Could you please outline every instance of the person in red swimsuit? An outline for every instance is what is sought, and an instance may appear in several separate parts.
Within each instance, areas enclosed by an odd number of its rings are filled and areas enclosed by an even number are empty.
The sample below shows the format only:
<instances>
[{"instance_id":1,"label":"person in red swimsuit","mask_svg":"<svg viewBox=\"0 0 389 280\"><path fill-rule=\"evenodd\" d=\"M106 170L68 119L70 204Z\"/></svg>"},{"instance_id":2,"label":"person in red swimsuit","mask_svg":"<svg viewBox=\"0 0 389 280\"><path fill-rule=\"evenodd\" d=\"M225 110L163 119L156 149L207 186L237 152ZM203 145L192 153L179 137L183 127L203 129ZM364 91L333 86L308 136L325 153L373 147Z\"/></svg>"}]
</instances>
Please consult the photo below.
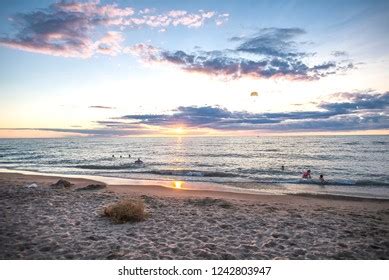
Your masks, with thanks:
<instances>
[{"instance_id":1,"label":"person in red swimsuit","mask_svg":"<svg viewBox=\"0 0 389 280\"><path fill-rule=\"evenodd\" d=\"M311 179L311 172L312 171L308 170L304 172L302 178L305 179Z\"/></svg>"}]
</instances>

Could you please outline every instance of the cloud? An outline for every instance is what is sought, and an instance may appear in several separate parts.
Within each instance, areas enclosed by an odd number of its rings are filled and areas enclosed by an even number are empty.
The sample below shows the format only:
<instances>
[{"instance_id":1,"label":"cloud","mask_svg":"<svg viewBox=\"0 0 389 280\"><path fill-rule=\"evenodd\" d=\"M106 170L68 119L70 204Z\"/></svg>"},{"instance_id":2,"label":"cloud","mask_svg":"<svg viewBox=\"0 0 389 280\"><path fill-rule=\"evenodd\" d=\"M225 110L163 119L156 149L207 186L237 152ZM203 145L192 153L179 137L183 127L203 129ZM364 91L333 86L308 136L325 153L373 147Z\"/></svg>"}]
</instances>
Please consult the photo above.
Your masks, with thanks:
<instances>
[{"instance_id":1,"label":"cloud","mask_svg":"<svg viewBox=\"0 0 389 280\"><path fill-rule=\"evenodd\" d=\"M170 127L179 124L189 128L206 128L220 130L237 130L241 131L248 130L287 131L321 131L389 129L389 92L385 93L346 93L334 94L332 98L342 98L341 102L322 102L318 104L318 109L314 111L300 111L281 113L251 113L243 111L234 112L222 107L208 106L199 107L195 106L179 107L170 114L156 115L144 114L146 115L125 115L119 119L130 121L134 124L151 126Z\"/></svg>"},{"instance_id":2,"label":"cloud","mask_svg":"<svg viewBox=\"0 0 389 280\"><path fill-rule=\"evenodd\" d=\"M150 61L154 61L158 60L157 56L159 55L160 49L157 48L147 44L139 43L141 44L132 45L134 46L124 48L123 52L138 56L145 62Z\"/></svg>"},{"instance_id":3,"label":"cloud","mask_svg":"<svg viewBox=\"0 0 389 280\"><path fill-rule=\"evenodd\" d=\"M259 78L283 78L293 80L316 80L333 74L342 73L354 68L354 64L349 61L327 61L314 65L308 65L303 59L315 54L297 50L298 43L293 40L298 36L305 34L305 30L298 28L264 28L252 36L230 37L229 42L240 42L236 48L231 49L208 51L197 50L190 53L181 50L175 51L163 50L147 44L139 44L132 47L133 51L132 53L140 56L143 61L147 63L165 63L172 64L187 72L192 72L203 73L209 75L221 76L232 79L236 79L244 77Z\"/></svg>"},{"instance_id":4,"label":"cloud","mask_svg":"<svg viewBox=\"0 0 389 280\"><path fill-rule=\"evenodd\" d=\"M134 9L130 7L122 8L118 7L117 4L113 4L99 5L99 1L93 0L95 1L83 2L68 2L62 1L58 3L53 4L52 7L60 11L74 13L78 13L83 14L90 17L95 17L110 18L130 16L134 14Z\"/></svg>"},{"instance_id":5,"label":"cloud","mask_svg":"<svg viewBox=\"0 0 389 280\"><path fill-rule=\"evenodd\" d=\"M92 129L82 128L10 128L0 128L0 130L26 131L45 131L54 132L65 133L88 136L106 137L125 136L145 135L146 134L148 135L157 133L158 132L150 129L131 129L123 128L117 127L119 128L113 128L107 127L105 128L96 128Z\"/></svg>"},{"instance_id":6,"label":"cloud","mask_svg":"<svg viewBox=\"0 0 389 280\"><path fill-rule=\"evenodd\" d=\"M343 57L348 56L348 53L345 51L333 51L331 54L336 57Z\"/></svg>"},{"instance_id":7,"label":"cloud","mask_svg":"<svg viewBox=\"0 0 389 280\"><path fill-rule=\"evenodd\" d=\"M324 109L329 111L340 112L349 112L369 110L381 110L382 112L389 107L389 92L381 94L374 94L363 92L353 93L345 92L340 93L336 93L331 96L345 101L333 103L328 103L324 102L320 104L320 107Z\"/></svg>"},{"instance_id":8,"label":"cloud","mask_svg":"<svg viewBox=\"0 0 389 280\"><path fill-rule=\"evenodd\" d=\"M70 2L63 1L52 4L47 8L25 13L20 13L10 18L16 29L16 34L0 37L0 45L21 50L57 56L87 58L96 53L115 55L121 52L121 43L124 39L121 33L116 30L110 30L99 40L95 38L101 33L100 28L107 28L123 30L128 28L132 29L146 27L156 28L163 30L170 26L183 26L191 28L201 27L209 19L219 16L217 12L200 10L196 12L191 12L180 10L173 10L158 15L155 9L148 8L135 13L135 9L131 7L121 7L116 4L101 4L97 1L81 2ZM225 14L221 14L224 20L229 19Z\"/></svg>"},{"instance_id":9,"label":"cloud","mask_svg":"<svg viewBox=\"0 0 389 280\"><path fill-rule=\"evenodd\" d=\"M29 129L32 130L47 131L56 132L87 135L90 136L117 136L136 135L141 134L141 132L139 131L116 130L112 129L89 129L73 128L69 129L65 128L37 128L33 129ZM20 129L23 130L25 129Z\"/></svg>"},{"instance_id":10,"label":"cloud","mask_svg":"<svg viewBox=\"0 0 389 280\"><path fill-rule=\"evenodd\" d=\"M96 105L91 105L93 106L89 106L89 108L96 109L115 109L115 107L106 106Z\"/></svg>"},{"instance_id":11,"label":"cloud","mask_svg":"<svg viewBox=\"0 0 389 280\"><path fill-rule=\"evenodd\" d=\"M114 56L120 53L122 50L121 44L124 39L122 33L114 31L109 31L98 41L95 44L97 49L96 52Z\"/></svg>"},{"instance_id":12,"label":"cloud","mask_svg":"<svg viewBox=\"0 0 389 280\"><path fill-rule=\"evenodd\" d=\"M156 10L152 8L144 8L144 9L139 11L139 14L147 14L154 13Z\"/></svg>"},{"instance_id":13,"label":"cloud","mask_svg":"<svg viewBox=\"0 0 389 280\"><path fill-rule=\"evenodd\" d=\"M12 21L16 27L17 31L14 36L0 38L1 45L26 51L34 52L57 56L87 58L98 52L112 55L118 53L120 49L120 43L123 39L119 32L110 31L99 40L94 40L92 33L96 27L107 24L107 21L133 15L134 12L132 8L120 8L116 5L100 5L98 1L84 3L72 2L61 2L52 4L48 8L27 13L19 13L12 17Z\"/></svg>"},{"instance_id":14,"label":"cloud","mask_svg":"<svg viewBox=\"0 0 389 280\"><path fill-rule=\"evenodd\" d=\"M236 49L236 50L249 53L275 57L280 58L295 57L307 55L305 53L299 52L295 50L297 43L292 40L298 36L306 33L306 31L300 28L263 28L256 34L250 37L246 38L244 37L239 40L243 41ZM236 38L235 39L236 41L237 37L234 37L229 40Z\"/></svg>"},{"instance_id":15,"label":"cloud","mask_svg":"<svg viewBox=\"0 0 389 280\"><path fill-rule=\"evenodd\" d=\"M37 130L79 134L91 136L122 136L158 134L166 132L170 128L174 128L178 125L199 133L203 128L221 132L239 131L246 132L314 132L350 131L389 129L389 92L382 93L368 92L344 92L331 95L326 99L335 100L332 102L324 101L317 103L317 110L303 111L260 113L252 113L244 111L231 111L225 108L217 106L179 106L169 114L131 114L95 122L100 127L91 129L81 128L20 128L14 129L4 128L0 130Z\"/></svg>"},{"instance_id":16,"label":"cloud","mask_svg":"<svg viewBox=\"0 0 389 280\"><path fill-rule=\"evenodd\" d=\"M221 14L216 17L215 22L217 26L219 26L223 25L227 22L229 18L229 14L227 13L223 13L225 14Z\"/></svg>"}]
</instances>

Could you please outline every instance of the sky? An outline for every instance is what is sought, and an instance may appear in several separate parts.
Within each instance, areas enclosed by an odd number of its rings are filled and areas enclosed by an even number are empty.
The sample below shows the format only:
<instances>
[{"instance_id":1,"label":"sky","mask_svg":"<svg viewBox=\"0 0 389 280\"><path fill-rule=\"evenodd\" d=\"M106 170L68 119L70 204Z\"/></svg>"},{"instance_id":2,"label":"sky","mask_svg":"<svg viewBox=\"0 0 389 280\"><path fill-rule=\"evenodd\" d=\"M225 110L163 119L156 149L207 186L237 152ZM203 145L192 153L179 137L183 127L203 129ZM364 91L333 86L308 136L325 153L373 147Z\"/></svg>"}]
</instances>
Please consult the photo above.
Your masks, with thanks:
<instances>
[{"instance_id":1,"label":"sky","mask_svg":"<svg viewBox=\"0 0 389 280\"><path fill-rule=\"evenodd\" d=\"M133 136L303 135L354 134L389 134L389 1L292 1L209 1L44 1L1 0L0 6L0 138L88 136L122 137Z\"/></svg>"}]
</instances>

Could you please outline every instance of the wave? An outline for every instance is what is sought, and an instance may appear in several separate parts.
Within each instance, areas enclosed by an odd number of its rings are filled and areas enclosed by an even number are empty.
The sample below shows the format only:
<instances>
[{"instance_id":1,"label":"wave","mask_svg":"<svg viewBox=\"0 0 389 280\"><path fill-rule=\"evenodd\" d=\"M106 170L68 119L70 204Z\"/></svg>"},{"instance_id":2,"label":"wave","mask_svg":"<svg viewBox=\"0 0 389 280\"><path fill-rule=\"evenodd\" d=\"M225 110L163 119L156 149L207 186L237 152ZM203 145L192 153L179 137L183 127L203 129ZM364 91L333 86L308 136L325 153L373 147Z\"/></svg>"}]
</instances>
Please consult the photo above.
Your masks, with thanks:
<instances>
[{"instance_id":1,"label":"wave","mask_svg":"<svg viewBox=\"0 0 389 280\"><path fill-rule=\"evenodd\" d=\"M360 186L389 186L389 183L385 182L383 182L372 180L357 180L356 182L355 180L355 185Z\"/></svg>"},{"instance_id":2,"label":"wave","mask_svg":"<svg viewBox=\"0 0 389 280\"><path fill-rule=\"evenodd\" d=\"M60 164L75 164L85 162L84 160L65 159L58 159L54 160L50 160L42 161L42 163L51 165Z\"/></svg>"},{"instance_id":3,"label":"wave","mask_svg":"<svg viewBox=\"0 0 389 280\"><path fill-rule=\"evenodd\" d=\"M105 170L118 171L119 173L124 172L128 174L150 174L164 176L182 176L187 177L210 178L206 181L212 181L212 178L232 178L236 179L249 180L256 183L273 184L311 184L316 185L320 184L320 180L314 179L308 180L296 177L296 171L283 171L279 169L264 170L254 169L238 169L232 172L220 171L208 171L192 169L158 169L144 170L145 166L132 163L128 164L112 165L75 165L70 167L81 169L94 170ZM331 179L326 179L327 185L350 186L372 186L389 187L389 182L374 180L362 180L340 179L333 180ZM260 178L262 174L266 178ZM281 178L286 175L287 177ZM258 177L254 175L260 175Z\"/></svg>"},{"instance_id":4,"label":"wave","mask_svg":"<svg viewBox=\"0 0 389 280\"><path fill-rule=\"evenodd\" d=\"M346 142L342 144L347 145L351 145L352 146L357 145L360 143L358 142Z\"/></svg>"},{"instance_id":5,"label":"wave","mask_svg":"<svg viewBox=\"0 0 389 280\"><path fill-rule=\"evenodd\" d=\"M82 169L99 170L117 170L130 169L134 169L142 167L142 165L140 165L133 163L129 163L131 164L113 165L75 165L70 167Z\"/></svg>"},{"instance_id":6,"label":"wave","mask_svg":"<svg viewBox=\"0 0 389 280\"><path fill-rule=\"evenodd\" d=\"M215 164L211 164L201 163L196 163L195 161L194 165L200 167L215 167ZM219 165L220 167L220 164Z\"/></svg>"},{"instance_id":7,"label":"wave","mask_svg":"<svg viewBox=\"0 0 389 280\"><path fill-rule=\"evenodd\" d=\"M41 159L45 157L42 155L29 155L19 158L19 160L26 160Z\"/></svg>"},{"instance_id":8,"label":"wave","mask_svg":"<svg viewBox=\"0 0 389 280\"><path fill-rule=\"evenodd\" d=\"M14 161L0 161L0 164L15 164L20 162Z\"/></svg>"},{"instance_id":9,"label":"wave","mask_svg":"<svg viewBox=\"0 0 389 280\"><path fill-rule=\"evenodd\" d=\"M216 158L222 157L233 158L250 158L253 156L251 155L240 154L234 153L221 153L219 154L199 154L195 156L207 157Z\"/></svg>"},{"instance_id":10,"label":"wave","mask_svg":"<svg viewBox=\"0 0 389 280\"><path fill-rule=\"evenodd\" d=\"M389 187L389 182L385 182L373 180L359 180L343 179L339 179L337 180L326 180L326 184L324 185L346 186L365 186L370 187L368 186L383 187ZM299 184L312 184L314 185L321 184L319 180L313 179L309 180L303 179L299 179L295 180L287 180L282 182L282 183ZM280 183L280 181L276 182L277 181L272 181L272 183Z\"/></svg>"},{"instance_id":11,"label":"wave","mask_svg":"<svg viewBox=\"0 0 389 280\"><path fill-rule=\"evenodd\" d=\"M4 157L20 156L27 155L26 153L16 152L9 152L5 154L2 154L3 158Z\"/></svg>"},{"instance_id":12,"label":"wave","mask_svg":"<svg viewBox=\"0 0 389 280\"><path fill-rule=\"evenodd\" d=\"M275 168L266 168L262 169L254 168L238 168L236 169L238 173L248 175L259 175L257 174L266 175L294 175L299 174L295 171L297 170L282 170L280 165L279 167Z\"/></svg>"},{"instance_id":13,"label":"wave","mask_svg":"<svg viewBox=\"0 0 389 280\"><path fill-rule=\"evenodd\" d=\"M279 152L280 150L281 149L273 148L269 148L267 149L259 150L261 153L261 151L270 152Z\"/></svg>"},{"instance_id":14,"label":"wave","mask_svg":"<svg viewBox=\"0 0 389 280\"><path fill-rule=\"evenodd\" d=\"M190 170L186 170L182 169L184 170L152 170L141 173L146 173L158 175L182 176L205 177L240 177L236 174L218 171L208 171Z\"/></svg>"},{"instance_id":15,"label":"wave","mask_svg":"<svg viewBox=\"0 0 389 280\"><path fill-rule=\"evenodd\" d=\"M385 141L384 141L374 141L371 143L379 145L385 145L389 143Z\"/></svg>"}]
</instances>

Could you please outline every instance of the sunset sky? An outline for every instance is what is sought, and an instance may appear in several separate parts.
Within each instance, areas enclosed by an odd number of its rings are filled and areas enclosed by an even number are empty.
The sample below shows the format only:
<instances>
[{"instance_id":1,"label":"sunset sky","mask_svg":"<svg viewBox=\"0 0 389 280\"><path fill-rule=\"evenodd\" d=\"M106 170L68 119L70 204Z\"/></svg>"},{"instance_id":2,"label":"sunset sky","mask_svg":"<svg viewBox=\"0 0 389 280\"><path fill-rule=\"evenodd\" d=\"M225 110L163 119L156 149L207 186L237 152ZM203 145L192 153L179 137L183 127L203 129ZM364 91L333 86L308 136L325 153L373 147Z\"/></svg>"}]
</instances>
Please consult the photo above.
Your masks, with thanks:
<instances>
[{"instance_id":1,"label":"sunset sky","mask_svg":"<svg viewBox=\"0 0 389 280\"><path fill-rule=\"evenodd\" d=\"M143 1L27 1L1 0L0 6L0 137L115 136L218 135L315 134L354 134L389 133L389 1Z\"/></svg>"}]
</instances>

